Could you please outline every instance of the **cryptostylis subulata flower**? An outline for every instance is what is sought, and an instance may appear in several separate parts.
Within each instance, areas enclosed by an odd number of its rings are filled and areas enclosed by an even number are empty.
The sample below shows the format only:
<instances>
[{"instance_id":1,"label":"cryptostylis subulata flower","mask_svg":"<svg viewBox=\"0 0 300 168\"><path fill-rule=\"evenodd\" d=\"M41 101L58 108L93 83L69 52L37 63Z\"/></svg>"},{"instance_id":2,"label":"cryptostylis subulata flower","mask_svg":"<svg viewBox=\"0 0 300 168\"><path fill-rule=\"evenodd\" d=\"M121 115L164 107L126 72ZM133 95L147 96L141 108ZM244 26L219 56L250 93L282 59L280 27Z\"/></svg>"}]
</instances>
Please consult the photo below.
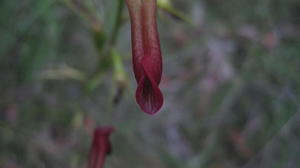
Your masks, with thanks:
<instances>
[{"instance_id":1,"label":"cryptostylis subulata flower","mask_svg":"<svg viewBox=\"0 0 300 168\"><path fill-rule=\"evenodd\" d=\"M156 0L125 0L129 11L131 26L131 41L132 53L133 67L136 80L138 85L136 92L136 101L140 106L143 111L149 114L155 114L161 107L163 103L163 96L159 88L159 84L161 80L162 70L162 61L159 38L157 28L156 17L157 7Z\"/></svg>"},{"instance_id":2,"label":"cryptostylis subulata flower","mask_svg":"<svg viewBox=\"0 0 300 168\"><path fill-rule=\"evenodd\" d=\"M90 151L89 156L88 168L103 168L105 161L106 156L110 154L112 149L111 144L109 138L110 134L116 129L113 127L99 127L95 129L93 134L93 138Z\"/></svg>"}]
</instances>

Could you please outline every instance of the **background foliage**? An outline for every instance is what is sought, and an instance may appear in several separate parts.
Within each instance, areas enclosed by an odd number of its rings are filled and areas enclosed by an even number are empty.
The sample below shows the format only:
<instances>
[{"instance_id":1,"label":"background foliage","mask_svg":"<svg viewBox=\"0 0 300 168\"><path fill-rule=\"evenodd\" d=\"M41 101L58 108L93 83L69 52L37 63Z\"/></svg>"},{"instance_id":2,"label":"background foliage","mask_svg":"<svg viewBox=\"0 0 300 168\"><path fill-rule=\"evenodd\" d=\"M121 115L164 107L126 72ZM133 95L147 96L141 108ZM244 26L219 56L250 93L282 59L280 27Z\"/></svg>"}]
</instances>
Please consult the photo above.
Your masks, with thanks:
<instances>
[{"instance_id":1,"label":"background foliage","mask_svg":"<svg viewBox=\"0 0 300 168\"><path fill-rule=\"evenodd\" d=\"M300 167L300 77L300 4L298 0L184 0L171 0L175 9L162 6L158 16L159 28L164 59L164 72L161 87L165 95L165 103L161 112L154 116L149 116L141 112L134 100L135 84L131 67L130 32L127 9L122 7L122 1L114 0L0 0L0 167L9 168L50 168L85 167L93 128L100 125L114 125L118 130L112 135L113 153L107 160L106 168L135 168L139 167L148 168L195 168L276 167L295 168Z\"/></svg>"}]
</instances>

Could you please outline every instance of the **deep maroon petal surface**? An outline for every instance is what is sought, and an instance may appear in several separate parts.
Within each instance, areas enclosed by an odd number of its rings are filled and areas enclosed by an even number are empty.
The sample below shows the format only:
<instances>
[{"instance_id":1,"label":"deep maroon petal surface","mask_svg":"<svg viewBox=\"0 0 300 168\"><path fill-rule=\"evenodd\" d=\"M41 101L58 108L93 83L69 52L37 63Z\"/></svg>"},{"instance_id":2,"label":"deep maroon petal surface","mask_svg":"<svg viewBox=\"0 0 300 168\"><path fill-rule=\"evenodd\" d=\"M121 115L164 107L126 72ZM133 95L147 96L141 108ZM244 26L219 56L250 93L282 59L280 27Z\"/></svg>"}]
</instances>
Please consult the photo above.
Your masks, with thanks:
<instances>
[{"instance_id":1,"label":"deep maroon petal surface","mask_svg":"<svg viewBox=\"0 0 300 168\"><path fill-rule=\"evenodd\" d=\"M161 79L162 69L162 60L159 40L156 21L156 0L125 0L128 7L131 21L131 30L133 62L134 71L135 77L137 81L138 86L136 92L136 98L137 102L140 106L143 111L149 114L155 114L161 107L163 103L163 96L159 88L159 84Z\"/></svg>"},{"instance_id":2,"label":"deep maroon petal surface","mask_svg":"<svg viewBox=\"0 0 300 168\"><path fill-rule=\"evenodd\" d=\"M111 151L111 145L109 139L110 134L116 129L113 127L99 127L94 130L93 139L90 151L89 159L88 168L103 168L103 167L105 160L106 155L108 155Z\"/></svg>"}]
</instances>

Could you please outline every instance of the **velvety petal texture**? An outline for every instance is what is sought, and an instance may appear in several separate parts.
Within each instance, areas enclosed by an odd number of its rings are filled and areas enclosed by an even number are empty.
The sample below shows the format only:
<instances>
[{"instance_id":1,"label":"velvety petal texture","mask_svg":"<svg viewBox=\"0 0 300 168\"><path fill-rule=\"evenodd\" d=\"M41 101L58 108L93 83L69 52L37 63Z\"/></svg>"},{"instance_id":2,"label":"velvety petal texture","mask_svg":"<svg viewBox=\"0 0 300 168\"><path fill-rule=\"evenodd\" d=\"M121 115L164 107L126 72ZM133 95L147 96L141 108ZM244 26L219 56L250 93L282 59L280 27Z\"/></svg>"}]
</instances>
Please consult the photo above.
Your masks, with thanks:
<instances>
[{"instance_id":1,"label":"velvety petal texture","mask_svg":"<svg viewBox=\"0 0 300 168\"><path fill-rule=\"evenodd\" d=\"M159 84L161 80L162 70L162 59L160 47L160 43L157 29L156 16L156 0L125 0L126 3L129 10L131 25L131 37L132 45L133 65L135 77L138 85L136 92L136 98L137 102L140 106L143 111L149 114L155 114L161 107L163 103L163 96L159 88Z\"/></svg>"},{"instance_id":2,"label":"velvety petal texture","mask_svg":"<svg viewBox=\"0 0 300 168\"><path fill-rule=\"evenodd\" d=\"M94 130L92 145L90 150L89 159L88 168L103 168L105 161L106 156L111 153L111 144L109 140L109 137L112 132L116 130L114 129L116 128L108 126L110 127L99 127Z\"/></svg>"}]
</instances>

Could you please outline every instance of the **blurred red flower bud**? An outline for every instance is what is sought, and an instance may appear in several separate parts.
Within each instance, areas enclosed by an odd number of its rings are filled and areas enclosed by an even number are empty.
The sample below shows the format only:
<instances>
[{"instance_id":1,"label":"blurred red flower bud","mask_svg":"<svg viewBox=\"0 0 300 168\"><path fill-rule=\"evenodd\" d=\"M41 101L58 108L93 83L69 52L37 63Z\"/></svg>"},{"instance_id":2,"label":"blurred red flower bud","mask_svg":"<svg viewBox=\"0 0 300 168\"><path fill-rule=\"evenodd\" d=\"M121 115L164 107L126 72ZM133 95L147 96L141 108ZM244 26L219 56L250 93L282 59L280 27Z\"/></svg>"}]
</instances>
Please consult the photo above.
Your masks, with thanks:
<instances>
[{"instance_id":1,"label":"blurred red flower bud","mask_svg":"<svg viewBox=\"0 0 300 168\"><path fill-rule=\"evenodd\" d=\"M131 22L132 58L135 77L138 85L136 92L136 100L139 105L143 111L149 114L155 114L161 107L163 103L163 96L159 88L159 84L161 80L162 70L162 61L159 38L157 29L156 16L156 9L157 7L156 0L125 0L128 8Z\"/></svg>"},{"instance_id":2,"label":"blurred red flower bud","mask_svg":"<svg viewBox=\"0 0 300 168\"><path fill-rule=\"evenodd\" d=\"M109 139L110 134L115 131L115 128L110 126L106 127L99 127L94 130L93 138L90 151L89 158L88 168L103 168L105 161L106 156L111 153L112 149Z\"/></svg>"}]
</instances>

